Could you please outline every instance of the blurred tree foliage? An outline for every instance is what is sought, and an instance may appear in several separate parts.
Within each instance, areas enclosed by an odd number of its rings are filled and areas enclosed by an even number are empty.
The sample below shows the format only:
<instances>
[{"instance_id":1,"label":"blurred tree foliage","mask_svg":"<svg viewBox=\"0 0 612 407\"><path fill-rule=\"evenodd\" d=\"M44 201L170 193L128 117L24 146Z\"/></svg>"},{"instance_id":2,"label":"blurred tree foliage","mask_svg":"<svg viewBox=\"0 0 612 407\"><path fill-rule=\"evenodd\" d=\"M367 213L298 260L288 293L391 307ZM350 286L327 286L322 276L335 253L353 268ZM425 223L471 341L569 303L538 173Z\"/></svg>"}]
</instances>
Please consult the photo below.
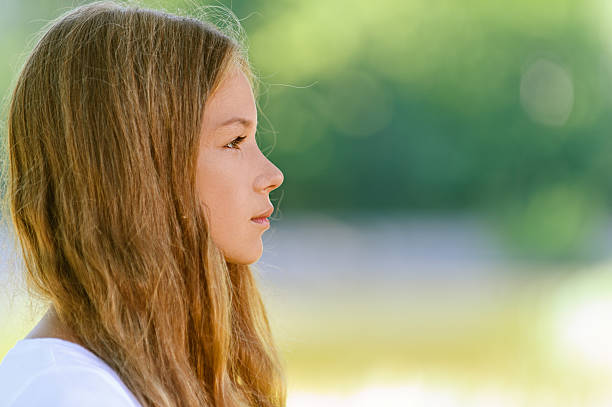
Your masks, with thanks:
<instances>
[{"instance_id":1,"label":"blurred tree foliage","mask_svg":"<svg viewBox=\"0 0 612 407\"><path fill-rule=\"evenodd\" d=\"M442 1L266 0L229 0L215 3L231 6L247 31L251 58L262 80L259 137L262 148L285 173L285 183L273 196L283 210L334 211L357 211L480 212L491 216L515 248L553 258L584 253L584 240L612 203L612 140L609 136L612 75L612 11L604 0L518 0L495 3L487 0ZM0 50L10 65L2 64L0 84L6 95L28 37L70 4L60 0L7 0L1 23ZM145 1L145 4L169 9L193 9L198 1Z\"/></svg>"}]
</instances>

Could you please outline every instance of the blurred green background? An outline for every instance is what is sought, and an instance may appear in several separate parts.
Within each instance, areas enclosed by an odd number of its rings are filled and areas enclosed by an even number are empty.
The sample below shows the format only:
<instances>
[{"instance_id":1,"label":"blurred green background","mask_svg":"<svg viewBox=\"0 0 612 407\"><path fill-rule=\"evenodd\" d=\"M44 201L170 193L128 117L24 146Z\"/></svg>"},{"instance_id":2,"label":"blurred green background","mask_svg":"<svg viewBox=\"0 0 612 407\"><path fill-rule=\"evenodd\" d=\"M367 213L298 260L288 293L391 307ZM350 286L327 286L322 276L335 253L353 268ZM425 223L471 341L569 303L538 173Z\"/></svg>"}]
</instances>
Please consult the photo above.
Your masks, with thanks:
<instances>
[{"instance_id":1,"label":"blurred green background","mask_svg":"<svg viewBox=\"0 0 612 407\"><path fill-rule=\"evenodd\" d=\"M258 266L277 336L288 365L290 390L289 407L312 405L382 406L393 405L442 406L585 406L612 401L612 301L609 248L612 241L610 210L612 203L612 115L612 8L606 0L464 1L235 0L214 2L232 8L247 32L251 59L263 83L260 92L260 145L285 174L284 184L272 196L280 214L265 236L266 250ZM63 0L4 0L0 21L0 92L6 97L36 33L45 23L75 5ZM34 324L37 314L27 310L23 293L11 284L10 292L18 292L12 307L6 302L0 337L0 358ZM193 10L204 1L143 1L155 8ZM9 246L6 242L4 275L17 275Z\"/></svg>"}]
</instances>

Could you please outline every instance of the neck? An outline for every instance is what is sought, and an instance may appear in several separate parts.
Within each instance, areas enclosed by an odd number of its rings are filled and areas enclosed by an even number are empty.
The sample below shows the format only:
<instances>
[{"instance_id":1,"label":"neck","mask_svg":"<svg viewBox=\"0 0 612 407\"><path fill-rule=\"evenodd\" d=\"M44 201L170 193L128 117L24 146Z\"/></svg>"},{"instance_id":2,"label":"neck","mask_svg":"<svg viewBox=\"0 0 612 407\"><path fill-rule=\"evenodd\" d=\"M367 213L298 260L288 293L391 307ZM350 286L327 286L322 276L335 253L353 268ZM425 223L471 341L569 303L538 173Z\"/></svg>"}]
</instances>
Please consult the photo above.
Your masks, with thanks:
<instances>
[{"instance_id":1,"label":"neck","mask_svg":"<svg viewBox=\"0 0 612 407\"><path fill-rule=\"evenodd\" d=\"M40 338L56 338L80 344L80 342L67 326L62 323L58 317L56 312L53 306L50 306L47 312L39 322L25 338L27 339Z\"/></svg>"}]
</instances>

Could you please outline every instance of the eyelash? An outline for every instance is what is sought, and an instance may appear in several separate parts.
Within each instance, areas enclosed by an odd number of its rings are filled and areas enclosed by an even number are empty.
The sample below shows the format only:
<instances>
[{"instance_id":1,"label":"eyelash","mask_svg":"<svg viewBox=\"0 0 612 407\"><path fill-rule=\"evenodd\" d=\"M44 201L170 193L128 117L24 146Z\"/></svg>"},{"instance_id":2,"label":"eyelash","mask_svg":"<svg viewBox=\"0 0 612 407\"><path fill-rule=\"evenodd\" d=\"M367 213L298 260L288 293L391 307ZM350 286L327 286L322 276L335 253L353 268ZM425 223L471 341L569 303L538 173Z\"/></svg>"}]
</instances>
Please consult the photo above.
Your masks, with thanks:
<instances>
[{"instance_id":1,"label":"eyelash","mask_svg":"<svg viewBox=\"0 0 612 407\"><path fill-rule=\"evenodd\" d=\"M229 143L224 146L230 149L239 149L237 146L247 137L243 136L239 136ZM235 147L227 147L231 145Z\"/></svg>"}]
</instances>

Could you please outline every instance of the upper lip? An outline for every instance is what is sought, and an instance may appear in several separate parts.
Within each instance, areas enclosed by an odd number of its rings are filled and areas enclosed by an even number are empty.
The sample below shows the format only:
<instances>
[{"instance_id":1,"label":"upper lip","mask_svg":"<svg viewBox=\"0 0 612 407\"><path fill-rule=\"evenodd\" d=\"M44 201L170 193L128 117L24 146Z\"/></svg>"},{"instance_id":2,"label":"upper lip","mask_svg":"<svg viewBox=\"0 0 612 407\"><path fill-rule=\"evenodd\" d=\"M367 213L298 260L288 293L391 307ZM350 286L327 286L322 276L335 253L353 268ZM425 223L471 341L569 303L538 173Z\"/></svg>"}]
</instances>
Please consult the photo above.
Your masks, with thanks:
<instances>
[{"instance_id":1,"label":"upper lip","mask_svg":"<svg viewBox=\"0 0 612 407\"><path fill-rule=\"evenodd\" d=\"M251 219L262 218L266 218L270 216L273 212L274 211L274 207L272 207L263 212L258 215L255 216Z\"/></svg>"}]
</instances>

